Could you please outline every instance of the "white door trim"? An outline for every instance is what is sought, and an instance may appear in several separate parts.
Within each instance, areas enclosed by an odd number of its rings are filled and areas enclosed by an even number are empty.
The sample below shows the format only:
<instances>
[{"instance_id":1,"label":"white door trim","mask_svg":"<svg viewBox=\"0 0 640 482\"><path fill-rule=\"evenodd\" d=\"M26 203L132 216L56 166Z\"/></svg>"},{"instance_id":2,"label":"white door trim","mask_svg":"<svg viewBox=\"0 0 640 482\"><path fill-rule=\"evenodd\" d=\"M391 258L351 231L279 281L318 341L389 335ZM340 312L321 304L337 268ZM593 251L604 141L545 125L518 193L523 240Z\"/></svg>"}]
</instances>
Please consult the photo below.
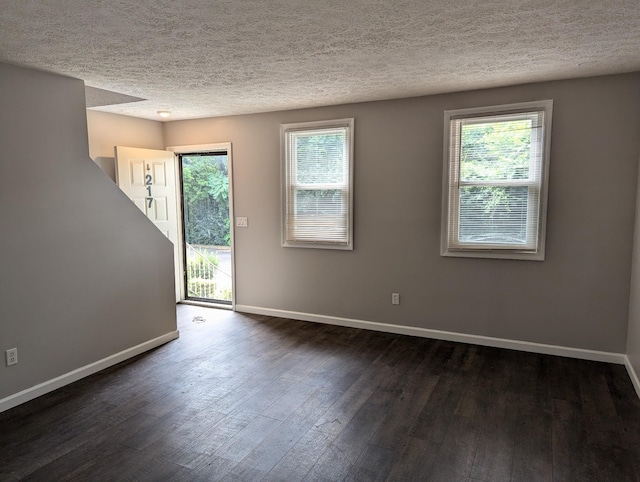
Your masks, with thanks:
<instances>
[{"instance_id":1,"label":"white door trim","mask_svg":"<svg viewBox=\"0 0 640 482\"><path fill-rule=\"evenodd\" d=\"M166 150L174 153L174 155L189 153L209 152L226 151L228 158L229 200L230 231L231 243L232 297L232 302L231 307L235 312L236 298L235 247L235 228L233 178L233 164L232 145L230 141L223 143L219 143L177 146L166 147ZM178 205L178 216L180 225L179 234L179 245L180 261L179 259L181 273L184 273L184 248L183 231L182 227L184 224L181 199L180 199L182 188L178 162L175 163L177 171L176 178L178 185L176 190ZM182 281L180 290L182 301L186 298L184 290L184 280Z\"/></svg>"}]
</instances>

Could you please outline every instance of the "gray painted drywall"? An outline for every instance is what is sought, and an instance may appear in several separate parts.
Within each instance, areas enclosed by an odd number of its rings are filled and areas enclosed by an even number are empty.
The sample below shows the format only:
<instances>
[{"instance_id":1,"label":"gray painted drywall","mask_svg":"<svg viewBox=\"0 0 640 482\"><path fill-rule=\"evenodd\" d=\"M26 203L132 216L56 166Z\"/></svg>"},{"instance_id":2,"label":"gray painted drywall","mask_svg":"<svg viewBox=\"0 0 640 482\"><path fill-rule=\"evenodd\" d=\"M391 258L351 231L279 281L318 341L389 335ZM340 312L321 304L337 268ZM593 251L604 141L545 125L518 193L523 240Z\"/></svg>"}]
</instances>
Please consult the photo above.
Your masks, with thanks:
<instances>
[{"instance_id":1,"label":"gray painted drywall","mask_svg":"<svg viewBox=\"0 0 640 482\"><path fill-rule=\"evenodd\" d=\"M112 181L116 182L116 174L115 161L115 157L97 157L93 160Z\"/></svg>"},{"instance_id":2,"label":"gray painted drywall","mask_svg":"<svg viewBox=\"0 0 640 482\"><path fill-rule=\"evenodd\" d=\"M37 385L144 342L176 330L172 245L89 158L83 82L77 80L0 63L0 268L0 353L11 347L18 347L19 363L11 368L0 362L0 399Z\"/></svg>"},{"instance_id":3,"label":"gray painted drywall","mask_svg":"<svg viewBox=\"0 0 640 482\"><path fill-rule=\"evenodd\" d=\"M628 330L626 352L629 360L637 376L640 376L640 177L639 177L636 209L635 228L633 246L633 256L630 295L629 313ZM637 135L640 137L640 130Z\"/></svg>"},{"instance_id":4,"label":"gray painted drywall","mask_svg":"<svg viewBox=\"0 0 640 482\"><path fill-rule=\"evenodd\" d=\"M89 141L89 155L104 172L115 182L115 170L114 147L119 146L134 147L164 150L163 129L161 122L90 110L86 110Z\"/></svg>"},{"instance_id":5,"label":"gray painted drywall","mask_svg":"<svg viewBox=\"0 0 640 482\"><path fill-rule=\"evenodd\" d=\"M242 305L334 316L619 353L625 352L640 128L640 73L535 84L470 92L302 110L164 123L165 145L185 145L229 141L233 143L235 215L249 217L249 228L236 230L236 302ZM554 99L546 260L542 262L503 260L447 258L439 256L443 146L443 111L451 109L540 100ZM279 124L284 123L340 118L355 117L355 248L353 252L280 247L280 167ZM402 304L392 307L389 294L399 291Z\"/></svg>"}]
</instances>

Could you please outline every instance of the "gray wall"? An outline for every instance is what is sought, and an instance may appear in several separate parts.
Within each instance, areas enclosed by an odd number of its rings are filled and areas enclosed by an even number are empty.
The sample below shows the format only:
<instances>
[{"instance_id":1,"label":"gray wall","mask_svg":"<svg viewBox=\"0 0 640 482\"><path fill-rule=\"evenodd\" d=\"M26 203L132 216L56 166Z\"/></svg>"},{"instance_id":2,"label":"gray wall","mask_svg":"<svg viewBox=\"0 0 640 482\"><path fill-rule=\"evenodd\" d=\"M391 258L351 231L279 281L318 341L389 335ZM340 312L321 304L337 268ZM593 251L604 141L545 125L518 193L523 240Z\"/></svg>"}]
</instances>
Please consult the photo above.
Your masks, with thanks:
<instances>
[{"instance_id":1,"label":"gray wall","mask_svg":"<svg viewBox=\"0 0 640 482\"><path fill-rule=\"evenodd\" d=\"M136 118L92 110L87 110L87 127L89 135L89 155L104 172L115 182L115 169L114 146L122 146L164 150L163 129L162 122Z\"/></svg>"},{"instance_id":2,"label":"gray wall","mask_svg":"<svg viewBox=\"0 0 640 482\"><path fill-rule=\"evenodd\" d=\"M0 399L54 378L136 345L176 330L176 322L171 244L100 170L90 159L88 152L84 86L81 81L20 68L0 63L0 278L0 353L11 347L18 347L19 364L11 367L0 364Z\"/></svg>"},{"instance_id":3,"label":"gray wall","mask_svg":"<svg viewBox=\"0 0 640 482\"><path fill-rule=\"evenodd\" d=\"M169 122L164 124L164 140L168 146L230 141L233 145L236 216L249 216L249 229L236 229L237 304L342 317L620 353L625 353L640 129L640 73L624 75L546 83L417 98L232 117ZM439 255L443 142L443 110L527 101L554 99L546 262L445 258ZM355 117L355 248L353 252L280 247L279 124L337 118ZM390 292L401 293L401 306L390 305Z\"/></svg>"},{"instance_id":4,"label":"gray wall","mask_svg":"<svg viewBox=\"0 0 640 482\"><path fill-rule=\"evenodd\" d=\"M633 256L629 315L628 332L626 352L630 362L636 374L640 377L640 178L639 178L636 210L635 229L633 245Z\"/></svg>"}]
</instances>

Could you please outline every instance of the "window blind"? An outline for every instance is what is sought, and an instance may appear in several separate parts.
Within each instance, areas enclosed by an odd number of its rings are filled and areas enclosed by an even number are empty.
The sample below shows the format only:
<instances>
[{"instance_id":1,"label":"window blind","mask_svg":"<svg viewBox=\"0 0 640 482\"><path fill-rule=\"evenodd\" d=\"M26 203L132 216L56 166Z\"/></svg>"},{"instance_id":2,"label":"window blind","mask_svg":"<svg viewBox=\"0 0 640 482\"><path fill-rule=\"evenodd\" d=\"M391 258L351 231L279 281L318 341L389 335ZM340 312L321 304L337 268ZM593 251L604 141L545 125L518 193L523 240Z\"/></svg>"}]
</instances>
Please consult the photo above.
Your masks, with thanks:
<instances>
[{"instance_id":1,"label":"window blind","mask_svg":"<svg viewBox=\"0 0 640 482\"><path fill-rule=\"evenodd\" d=\"M344 125L292 126L284 129L284 180L283 245L288 246L306 246L344 248L348 249L351 245L351 144L352 126L349 122Z\"/></svg>"},{"instance_id":2,"label":"window blind","mask_svg":"<svg viewBox=\"0 0 640 482\"><path fill-rule=\"evenodd\" d=\"M532 111L486 115L454 117L450 119L448 224L447 229L448 249L511 250L534 252L538 249L544 158L544 109Z\"/></svg>"}]
</instances>

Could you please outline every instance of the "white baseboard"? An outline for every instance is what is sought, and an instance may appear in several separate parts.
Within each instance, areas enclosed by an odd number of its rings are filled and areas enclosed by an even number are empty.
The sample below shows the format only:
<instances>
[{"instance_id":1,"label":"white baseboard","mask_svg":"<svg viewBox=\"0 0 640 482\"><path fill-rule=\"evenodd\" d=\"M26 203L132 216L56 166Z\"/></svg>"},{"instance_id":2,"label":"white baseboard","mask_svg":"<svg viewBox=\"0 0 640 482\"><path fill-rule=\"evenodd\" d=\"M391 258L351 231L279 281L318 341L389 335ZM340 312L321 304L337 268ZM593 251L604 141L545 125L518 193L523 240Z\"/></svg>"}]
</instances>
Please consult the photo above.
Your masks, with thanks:
<instances>
[{"instance_id":1,"label":"white baseboard","mask_svg":"<svg viewBox=\"0 0 640 482\"><path fill-rule=\"evenodd\" d=\"M236 311L306 321L392 333L457 342L516 350L535 353L562 356L572 358L620 364L625 364L626 355L621 353L606 352L530 342L459 333L408 326L321 315L236 304Z\"/></svg>"},{"instance_id":2,"label":"white baseboard","mask_svg":"<svg viewBox=\"0 0 640 482\"><path fill-rule=\"evenodd\" d=\"M179 332L176 330L122 351L85 366L72 371L9 396L0 400L0 413L69 384L152 349L175 339L179 338Z\"/></svg>"},{"instance_id":3,"label":"white baseboard","mask_svg":"<svg viewBox=\"0 0 640 482\"><path fill-rule=\"evenodd\" d=\"M640 380L637 374L628 357L629 356L625 356L625 365L628 373L630 377L636 392L640 399Z\"/></svg>"}]
</instances>

